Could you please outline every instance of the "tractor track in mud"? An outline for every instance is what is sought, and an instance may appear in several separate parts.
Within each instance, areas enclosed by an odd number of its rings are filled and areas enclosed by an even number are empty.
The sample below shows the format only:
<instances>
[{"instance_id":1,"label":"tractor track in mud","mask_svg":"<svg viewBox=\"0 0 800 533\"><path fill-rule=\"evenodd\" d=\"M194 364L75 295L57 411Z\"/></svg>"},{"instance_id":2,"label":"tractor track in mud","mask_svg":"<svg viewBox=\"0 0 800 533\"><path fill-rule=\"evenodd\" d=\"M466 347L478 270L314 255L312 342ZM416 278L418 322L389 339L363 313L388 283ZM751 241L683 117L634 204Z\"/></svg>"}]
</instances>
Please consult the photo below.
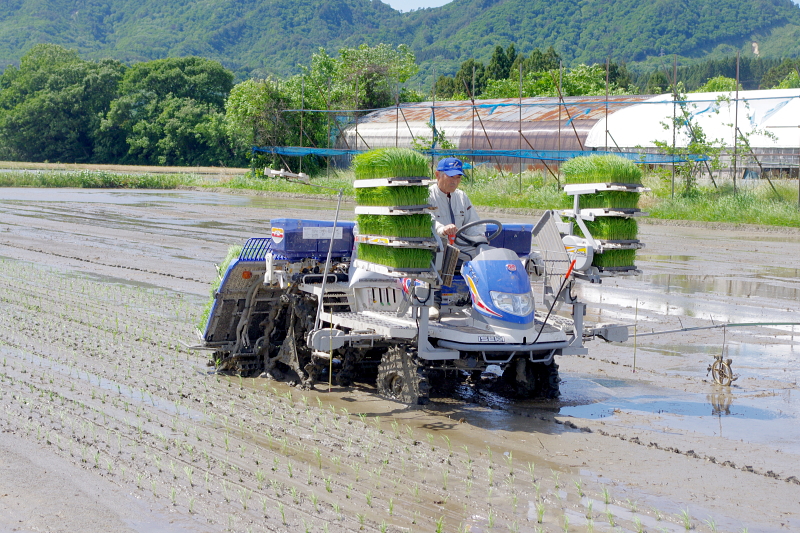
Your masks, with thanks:
<instances>
[{"instance_id":1,"label":"tractor track in mud","mask_svg":"<svg viewBox=\"0 0 800 533\"><path fill-rule=\"evenodd\" d=\"M566 414L567 408L603 399L584 391L586 375L602 375L607 383L656 384L662 390L702 396L716 390L702 378L706 360L699 354L680 357L690 373L667 368L655 351L676 342L709 342L706 337L670 338L640 347L639 370L631 375L630 346L592 345L593 356L561 358L563 402L509 402L488 394L481 401L435 398L431 405L415 409L381 399L367 386L303 391L269 380L216 375L206 366L207 354L189 351L181 342L194 338L194 327L217 263L229 245L265 232L270 217L333 218L330 211L288 207L285 199L273 207L243 205L220 195L219 205L172 201L154 202L151 195L123 195L123 204L68 204L54 211L60 192L41 191L24 204L28 216L19 219L20 199L4 205L0 191L0 396L1 420L0 491L16 499L0 499L0 529L118 531L195 531L375 531L449 531L564 531L588 531L590 515L593 529L684 532L681 510L690 509L692 527L698 531L751 531L776 532L800 529L797 453L776 451L775 446L675 429L626 409L610 418L583 418ZM66 507L36 505L44 490L6 477L3 461L33 452L45 472L76 472L74 489L58 492ZM722 236L743 262L781 267L776 251L791 255L798 243L771 242L738 230ZM655 225L644 229L652 249L671 246L696 257L707 241ZM745 376L733 388L734 405L759 394L791 395L796 385ZM692 265L712 276L731 275L717 252ZM639 317L668 329L680 321L646 308ZM631 306L600 304L617 321L633 315ZM82 522L70 503L98 510L96 523ZM86 504L79 495L87 484L105 493ZM648 265L656 272L681 272L683 267L653 261ZM58 225L48 218L69 209L77 215ZM728 332L727 342L751 341L751 334ZM151 520L140 524L129 517L145 508ZM622 282L609 289L631 291L635 281ZM697 318L679 317L687 326L709 322ZM765 305L777 313L780 302Z\"/></svg>"}]
</instances>

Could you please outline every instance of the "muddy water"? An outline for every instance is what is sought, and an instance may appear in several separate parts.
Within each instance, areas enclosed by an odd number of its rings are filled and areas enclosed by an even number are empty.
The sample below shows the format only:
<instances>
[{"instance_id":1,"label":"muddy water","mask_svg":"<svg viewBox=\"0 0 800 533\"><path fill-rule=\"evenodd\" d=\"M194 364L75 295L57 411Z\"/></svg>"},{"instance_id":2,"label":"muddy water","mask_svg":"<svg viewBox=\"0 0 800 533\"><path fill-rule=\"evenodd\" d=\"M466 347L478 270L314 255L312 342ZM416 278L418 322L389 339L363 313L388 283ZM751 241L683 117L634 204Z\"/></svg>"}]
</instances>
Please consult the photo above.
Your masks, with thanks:
<instances>
[{"instance_id":1,"label":"muddy water","mask_svg":"<svg viewBox=\"0 0 800 533\"><path fill-rule=\"evenodd\" d=\"M511 402L485 397L480 404L439 399L427 410L413 410L377 399L368 388L323 398L341 408L375 417L396 417L419 431L447 437L460 447L513 451L516 461L532 460L544 467L610 483L632 498L656 502L672 512L688 504L726 518L730 532L747 523L734 498L730 505L688 498L683 491L666 488L687 483L669 470L684 461L706 461L695 468L709 468L704 482L691 481L698 492L721 490L738 475L760 476L749 483L775 483L774 506L787 508L783 498L794 498L794 484L783 480L800 474L800 414L797 385L800 325L701 331L638 338L621 345L592 342L589 357L562 357L563 397L557 403ZM0 189L0 255L66 271L90 274L93 279L158 287L190 296L194 305L205 297L215 266L229 245L269 233L270 217L334 218L330 201L276 199L190 191L175 192ZM644 225L640 236L649 246L638 258L642 277L609 279L601 285L581 285L581 296L591 304L588 321L635 324L639 333L733 322L798 322L799 274L786 260L800 255L800 235L772 235L724 230L710 236L708 230ZM716 386L706 377L707 365L720 353L731 360L739 379L728 390ZM133 401L171 413L171 403L139 397L136 387L117 391ZM780 520L761 515L749 531L783 531ZM754 467L754 473L743 474L737 469L718 470L723 461ZM78 378L110 391L110 383L85 373ZM501 221L527 221L516 217L498 215ZM782 522L800 527L796 515ZM16 354L20 360L37 361L33 356ZM780 475L775 482L766 472Z\"/></svg>"}]
</instances>

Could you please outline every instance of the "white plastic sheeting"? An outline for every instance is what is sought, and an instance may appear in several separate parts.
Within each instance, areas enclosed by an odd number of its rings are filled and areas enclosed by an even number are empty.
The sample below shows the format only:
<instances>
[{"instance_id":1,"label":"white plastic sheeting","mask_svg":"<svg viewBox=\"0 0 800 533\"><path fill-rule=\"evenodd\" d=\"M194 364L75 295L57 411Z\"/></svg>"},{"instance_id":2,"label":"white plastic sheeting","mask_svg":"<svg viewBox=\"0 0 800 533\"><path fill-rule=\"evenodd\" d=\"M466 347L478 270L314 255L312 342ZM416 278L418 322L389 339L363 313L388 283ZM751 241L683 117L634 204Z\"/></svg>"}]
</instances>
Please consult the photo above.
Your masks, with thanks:
<instances>
[{"instance_id":1,"label":"white plastic sheeting","mask_svg":"<svg viewBox=\"0 0 800 533\"><path fill-rule=\"evenodd\" d=\"M740 91L738 103L738 123L740 131L747 137L752 148L773 148L800 149L800 89L779 90ZM617 146L623 149L656 147L654 141L661 141L671 145L673 141L672 119L674 109L677 116L681 115L680 105L674 105L671 93L654 97L644 102L634 103L608 116L608 140L606 140L606 119L600 119L587 136L585 146L595 148L604 148L607 142L611 150ZM717 140L727 147L733 146L736 106L735 93L691 93L686 95L685 106L691 113L691 120L702 128L708 143ZM676 129L676 146L686 146L690 141L687 128L679 125Z\"/></svg>"}]
</instances>

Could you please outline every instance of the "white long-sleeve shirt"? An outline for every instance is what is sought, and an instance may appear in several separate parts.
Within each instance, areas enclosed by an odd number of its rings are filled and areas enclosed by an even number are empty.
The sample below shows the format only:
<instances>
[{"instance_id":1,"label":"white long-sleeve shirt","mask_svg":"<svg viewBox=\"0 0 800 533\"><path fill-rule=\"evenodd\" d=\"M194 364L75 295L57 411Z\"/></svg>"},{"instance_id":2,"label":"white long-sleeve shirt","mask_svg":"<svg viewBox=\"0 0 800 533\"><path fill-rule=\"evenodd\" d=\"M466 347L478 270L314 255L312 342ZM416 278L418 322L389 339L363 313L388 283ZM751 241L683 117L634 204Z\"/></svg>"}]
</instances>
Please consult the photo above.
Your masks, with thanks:
<instances>
[{"instance_id":1,"label":"white long-sleeve shirt","mask_svg":"<svg viewBox=\"0 0 800 533\"><path fill-rule=\"evenodd\" d=\"M460 228L467 224L481 219L468 197L462 190L458 189L449 195L442 192L436 183L429 185L429 203L437 208L433 211L432 216L436 233L444 238L442 231L446 225L453 224ZM468 229L464 233L471 236L477 236L485 234L485 225L481 224Z\"/></svg>"}]
</instances>

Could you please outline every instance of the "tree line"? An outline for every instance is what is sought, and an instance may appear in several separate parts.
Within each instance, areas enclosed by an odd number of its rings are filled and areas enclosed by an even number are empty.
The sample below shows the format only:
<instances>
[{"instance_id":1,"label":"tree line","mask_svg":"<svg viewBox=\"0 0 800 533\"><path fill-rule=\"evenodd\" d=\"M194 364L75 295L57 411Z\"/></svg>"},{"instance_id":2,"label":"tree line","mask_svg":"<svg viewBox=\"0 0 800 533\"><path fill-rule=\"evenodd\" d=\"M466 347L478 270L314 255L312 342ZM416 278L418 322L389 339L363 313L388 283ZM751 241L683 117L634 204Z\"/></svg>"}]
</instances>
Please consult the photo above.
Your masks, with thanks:
<instances>
[{"instance_id":1,"label":"tree line","mask_svg":"<svg viewBox=\"0 0 800 533\"><path fill-rule=\"evenodd\" d=\"M522 86L523 96L558 96L558 88L564 96L606 94L606 65L578 65L561 69L561 59L552 47L522 55L513 46L497 46L487 66L473 59L464 62L453 76L439 75L430 92L411 89L403 85L419 71L415 56L407 46L375 45L340 49L336 55L319 48L297 75L285 78L251 79L234 84L234 74L216 61L200 57L167 58L128 65L109 59L90 61L81 59L78 53L50 43L34 46L16 67L8 67L0 76L0 160L188 166L236 166L282 164L272 156L251 156L251 147L272 145L330 147L351 110L367 110L426 100L435 94L437 99L516 98ZM608 77L610 94L662 93L672 90L663 68L646 76L630 73L624 64L608 63ZM762 87L800 88L800 60L773 61L746 59L739 70L760 78ZM730 59L689 67L679 73L679 79L693 80L680 90L731 90ZM311 171L323 161L308 157L306 169ZM328 112L306 113L309 108Z\"/></svg>"}]
</instances>

